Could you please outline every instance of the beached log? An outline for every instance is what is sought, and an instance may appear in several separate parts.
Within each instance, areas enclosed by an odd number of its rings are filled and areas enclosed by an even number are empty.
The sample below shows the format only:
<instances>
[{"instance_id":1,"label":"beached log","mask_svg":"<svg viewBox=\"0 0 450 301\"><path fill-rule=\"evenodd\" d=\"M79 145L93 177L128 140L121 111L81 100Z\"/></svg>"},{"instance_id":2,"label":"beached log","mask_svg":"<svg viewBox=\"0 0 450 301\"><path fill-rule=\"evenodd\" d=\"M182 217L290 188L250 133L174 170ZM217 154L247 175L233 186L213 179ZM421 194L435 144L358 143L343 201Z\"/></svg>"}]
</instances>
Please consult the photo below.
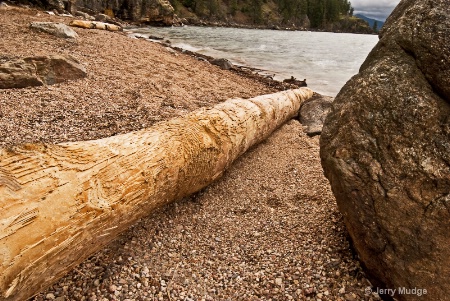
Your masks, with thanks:
<instances>
[{"instance_id":1,"label":"beached log","mask_svg":"<svg viewBox=\"0 0 450 301\"><path fill-rule=\"evenodd\" d=\"M209 109L203 108L181 117L157 124L151 128L98 140L56 144L28 144L0 150L0 300L25 300L48 286L90 255L104 246L139 219L158 207L191 194L203 188L219 177L230 164L250 147L266 138L277 128L297 114L301 103L312 96L312 92L308 87L253 98L228 100Z\"/></svg>"},{"instance_id":2,"label":"beached log","mask_svg":"<svg viewBox=\"0 0 450 301\"><path fill-rule=\"evenodd\" d=\"M74 27L78 27L88 29L98 29L112 31L121 31L122 29L120 26L108 23L101 22L95 21L74 20L73 20L69 25Z\"/></svg>"}]
</instances>

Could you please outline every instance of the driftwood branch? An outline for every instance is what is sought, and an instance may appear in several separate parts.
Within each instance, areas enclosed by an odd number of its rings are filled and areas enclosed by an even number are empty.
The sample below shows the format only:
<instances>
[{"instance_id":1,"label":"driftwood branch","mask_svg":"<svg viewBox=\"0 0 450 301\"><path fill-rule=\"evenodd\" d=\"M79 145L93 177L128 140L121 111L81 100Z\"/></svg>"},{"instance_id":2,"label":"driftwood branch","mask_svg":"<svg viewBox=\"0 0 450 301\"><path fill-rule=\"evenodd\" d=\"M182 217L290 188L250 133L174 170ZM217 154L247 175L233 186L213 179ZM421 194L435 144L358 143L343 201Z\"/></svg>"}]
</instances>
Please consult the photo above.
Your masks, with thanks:
<instances>
[{"instance_id":1,"label":"driftwood branch","mask_svg":"<svg viewBox=\"0 0 450 301\"><path fill-rule=\"evenodd\" d=\"M68 25L75 27L78 27L86 29L98 29L112 31L122 31L122 27L113 24L95 21L74 20Z\"/></svg>"},{"instance_id":2,"label":"driftwood branch","mask_svg":"<svg viewBox=\"0 0 450 301\"><path fill-rule=\"evenodd\" d=\"M306 88L246 99L229 100L209 109L200 109L183 117L160 123L148 129L98 140L53 145L43 144L28 144L0 151L0 300L25 300L50 285L87 257L104 246L132 224L159 206L186 196L203 188L219 177L230 164L250 147L266 138L278 127L298 113L301 102L312 96L312 91Z\"/></svg>"}]
</instances>

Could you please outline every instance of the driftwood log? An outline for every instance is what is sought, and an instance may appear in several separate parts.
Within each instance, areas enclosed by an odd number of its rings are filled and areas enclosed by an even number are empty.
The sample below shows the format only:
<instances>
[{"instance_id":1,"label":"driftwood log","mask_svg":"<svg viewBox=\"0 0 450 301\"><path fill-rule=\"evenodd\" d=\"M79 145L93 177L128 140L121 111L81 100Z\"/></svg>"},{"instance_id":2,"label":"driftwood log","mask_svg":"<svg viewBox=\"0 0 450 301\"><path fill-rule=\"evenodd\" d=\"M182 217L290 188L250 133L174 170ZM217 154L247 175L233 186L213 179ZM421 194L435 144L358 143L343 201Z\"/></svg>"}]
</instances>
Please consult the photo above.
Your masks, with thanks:
<instances>
[{"instance_id":1,"label":"driftwood log","mask_svg":"<svg viewBox=\"0 0 450 301\"><path fill-rule=\"evenodd\" d=\"M258 97L246 100L240 99L229 100L209 109L201 109L179 118L157 124L151 128L98 140L56 144L28 144L0 150L0 300L25 300L53 283L87 257L104 246L132 224L159 206L193 193L203 188L219 177L233 161L253 145L263 140L282 124L297 114L301 103L312 96L312 92L308 87Z\"/></svg>"},{"instance_id":2,"label":"driftwood log","mask_svg":"<svg viewBox=\"0 0 450 301\"><path fill-rule=\"evenodd\" d=\"M113 24L95 21L74 20L68 25L75 27L78 27L86 29L98 29L112 31L122 31L122 27Z\"/></svg>"}]
</instances>

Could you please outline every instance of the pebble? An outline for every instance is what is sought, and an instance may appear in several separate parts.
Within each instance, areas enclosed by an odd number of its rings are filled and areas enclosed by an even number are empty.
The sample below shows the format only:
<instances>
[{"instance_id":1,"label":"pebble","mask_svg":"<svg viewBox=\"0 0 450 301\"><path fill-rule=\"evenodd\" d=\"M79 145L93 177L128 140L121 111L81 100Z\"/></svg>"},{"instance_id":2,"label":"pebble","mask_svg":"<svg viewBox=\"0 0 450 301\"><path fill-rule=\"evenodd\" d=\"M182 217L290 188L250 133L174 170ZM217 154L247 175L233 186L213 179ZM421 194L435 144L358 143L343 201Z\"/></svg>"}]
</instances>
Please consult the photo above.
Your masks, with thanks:
<instances>
[{"instance_id":1,"label":"pebble","mask_svg":"<svg viewBox=\"0 0 450 301\"><path fill-rule=\"evenodd\" d=\"M275 280L275 284L279 285L277 286L282 286L283 282L282 278L276 278Z\"/></svg>"},{"instance_id":2,"label":"pebble","mask_svg":"<svg viewBox=\"0 0 450 301\"><path fill-rule=\"evenodd\" d=\"M45 298L48 300L54 300L55 299L55 295L52 293L47 293Z\"/></svg>"}]
</instances>

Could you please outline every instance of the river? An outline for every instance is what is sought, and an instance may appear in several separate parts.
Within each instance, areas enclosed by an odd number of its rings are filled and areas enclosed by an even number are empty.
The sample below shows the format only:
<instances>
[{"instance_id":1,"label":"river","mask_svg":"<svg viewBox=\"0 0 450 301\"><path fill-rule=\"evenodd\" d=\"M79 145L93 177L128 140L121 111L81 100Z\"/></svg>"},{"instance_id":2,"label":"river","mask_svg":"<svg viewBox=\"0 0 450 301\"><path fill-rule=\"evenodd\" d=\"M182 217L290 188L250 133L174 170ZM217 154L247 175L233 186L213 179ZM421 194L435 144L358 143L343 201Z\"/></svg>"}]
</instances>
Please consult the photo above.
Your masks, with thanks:
<instances>
[{"instance_id":1,"label":"river","mask_svg":"<svg viewBox=\"0 0 450 301\"><path fill-rule=\"evenodd\" d=\"M159 36L171 41L173 46L197 52L217 58L226 58L236 64L249 66L264 70L268 74L274 74L276 79L281 80L293 76L301 80L306 79L308 86L315 91L325 95L335 96L346 82L357 73L361 65L378 40L376 35L300 31L287 31L233 28L184 26L163 28L155 27L146 27L128 29L135 34Z\"/></svg>"}]
</instances>

